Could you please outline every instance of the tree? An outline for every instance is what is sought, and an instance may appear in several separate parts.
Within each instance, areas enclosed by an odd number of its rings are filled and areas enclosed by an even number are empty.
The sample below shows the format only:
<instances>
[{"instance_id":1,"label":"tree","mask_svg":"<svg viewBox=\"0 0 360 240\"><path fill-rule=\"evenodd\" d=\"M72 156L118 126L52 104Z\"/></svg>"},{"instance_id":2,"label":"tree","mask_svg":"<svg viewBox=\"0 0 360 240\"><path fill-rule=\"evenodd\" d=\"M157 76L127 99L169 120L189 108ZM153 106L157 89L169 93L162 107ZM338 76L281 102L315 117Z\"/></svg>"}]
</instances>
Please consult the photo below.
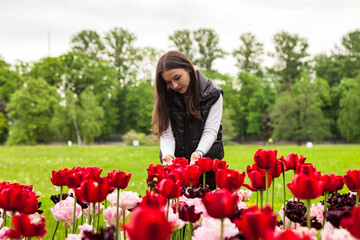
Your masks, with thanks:
<instances>
[{"instance_id":1,"label":"tree","mask_svg":"<svg viewBox=\"0 0 360 240\"><path fill-rule=\"evenodd\" d=\"M72 37L71 42L71 47L74 52L80 52L86 54L90 59L94 60L98 59L105 47L100 36L96 31L88 30L82 30L82 31Z\"/></svg>"},{"instance_id":2,"label":"tree","mask_svg":"<svg viewBox=\"0 0 360 240\"><path fill-rule=\"evenodd\" d=\"M279 87L282 90L289 90L292 84L295 83L296 79L299 78L302 72L306 72L308 69L308 57L309 55L307 51L309 46L307 40L298 36L297 34L292 35L284 31L283 31L274 35L275 52L270 55L275 57L277 61L274 71L280 76L280 80Z\"/></svg>"},{"instance_id":3,"label":"tree","mask_svg":"<svg viewBox=\"0 0 360 240\"><path fill-rule=\"evenodd\" d=\"M340 102L340 108L341 108L338 121L338 126L341 133L344 138L348 141L355 141L360 142L360 84L360 74L356 80L355 86L347 91L345 95Z\"/></svg>"},{"instance_id":4,"label":"tree","mask_svg":"<svg viewBox=\"0 0 360 240\"><path fill-rule=\"evenodd\" d=\"M5 103L9 103L11 94L12 94L16 91L21 88L24 82L24 78L15 71L11 70L11 65L0 59L0 97Z\"/></svg>"},{"instance_id":5,"label":"tree","mask_svg":"<svg viewBox=\"0 0 360 240\"><path fill-rule=\"evenodd\" d=\"M271 107L270 112L271 122L274 130L273 135L274 139L278 141L280 140L295 141L299 143L306 141L321 141L326 137L330 136L328 120L324 118L321 108L322 104L321 99L317 92L318 85L310 80L307 74L302 74L302 77L291 87L290 91L286 91L280 94L280 96L276 99L276 103Z\"/></svg>"},{"instance_id":6,"label":"tree","mask_svg":"<svg viewBox=\"0 0 360 240\"><path fill-rule=\"evenodd\" d=\"M48 142L52 141L52 134L49 126L54 113L55 108L58 103L58 95L54 86L49 86L44 79L38 78L40 79L29 79L24 87L15 92L11 98L11 102L7 106L10 127L9 132L9 136L6 143L11 145L15 144L34 144L38 142Z\"/></svg>"},{"instance_id":7,"label":"tree","mask_svg":"<svg viewBox=\"0 0 360 240\"><path fill-rule=\"evenodd\" d=\"M185 30L176 30L173 35L171 35L169 36L169 40L172 41L174 48L175 46L177 50L183 53L192 61L194 60L195 52L194 45L193 47L194 41L191 33L189 30L183 29Z\"/></svg>"},{"instance_id":8,"label":"tree","mask_svg":"<svg viewBox=\"0 0 360 240\"><path fill-rule=\"evenodd\" d=\"M342 39L342 44L343 46L346 50L349 56L350 55L360 57L360 32L359 30L355 30L355 31L347 33Z\"/></svg>"},{"instance_id":9,"label":"tree","mask_svg":"<svg viewBox=\"0 0 360 240\"><path fill-rule=\"evenodd\" d=\"M219 37L215 32L214 30L210 29L201 28L193 32L194 38L196 42L199 56L195 59L194 63L201 69L208 72L213 71L212 67L214 60L218 59L219 58L224 58L226 53L219 46Z\"/></svg>"},{"instance_id":10,"label":"tree","mask_svg":"<svg viewBox=\"0 0 360 240\"><path fill-rule=\"evenodd\" d=\"M236 66L238 67L240 71L244 71L253 74L261 75L261 67L260 65L262 61L259 57L264 53L263 50L263 44L257 41L255 37L252 33L248 32L243 34L240 37L241 44L239 48L233 51L233 55L235 58L237 62Z\"/></svg>"},{"instance_id":11,"label":"tree","mask_svg":"<svg viewBox=\"0 0 360 240\"><path fill-rule=\"evenodd\" d=\"M5 112L6 106L2 99L0 97L0 142L4 142L6 140L8 132L8 126L7 113Z\"/></svg>"}]
</instances>

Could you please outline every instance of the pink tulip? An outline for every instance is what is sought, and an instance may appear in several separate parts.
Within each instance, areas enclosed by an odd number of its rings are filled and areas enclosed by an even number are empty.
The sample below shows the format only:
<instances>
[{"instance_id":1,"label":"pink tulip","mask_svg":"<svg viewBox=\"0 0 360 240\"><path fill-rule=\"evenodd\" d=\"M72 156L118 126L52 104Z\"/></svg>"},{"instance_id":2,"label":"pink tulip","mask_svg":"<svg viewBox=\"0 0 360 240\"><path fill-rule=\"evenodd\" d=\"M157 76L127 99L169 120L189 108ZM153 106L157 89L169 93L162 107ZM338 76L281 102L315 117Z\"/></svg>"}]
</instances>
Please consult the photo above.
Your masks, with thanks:
<instances>
[{"instance_id":1,"label":"pink tulip","mask_svg":"<svg viewBox=\"0 0 360 240\"><path fill-rule=\"evenodd\" d=\"M108 227L112 226L116 226L116 219L117 211L116 207L109 207L103 211L103 214L105 218L106 226ZM119 209L119 221L120 223L123 219L123 213L122 209ZM125 217L130 213L127 209L125 212Z\"/></svg>"},{"instance_id":2,"label":"pink tulip","mask_svg":"<svg viewBox=\"0 0 360 240\"><path fill-rule=\"evenodd\" d=\"M141 200L137 192L127 191L122 191L121 193L120 191L119 203L119 207L123 209L131 209L135 207ZM116 206L117 200L117 194L118 193L114 192L110 194L109 194L107 198L108 201L114 206Z\"/></svg>"},{"instance_id":3,"label":"pink tulip","mask_svg":"<svg viewBox=\"0 0 360 240\"><path fill-rule=\"evenodd\" d=\"M81 240L82 238L80 234L69 234L66 239L67 240Z\"/></svg>"},{"instance_id":4,"label":"pink tulip","mask_svg":"<svg viewBox=\"0 0 360 240\"><path fill-rule=\"evenodd\" d=\"M52 208L51 207L51 211L54 216L56 220L64 222L65 226L68 230L72 228L74 211L74 198L70 197L66 198L66 199L59 202ZM81 206L78 204L76 204L76 214L75 216L77 220L82 215Z\"/></svg>"},{"instance_id":5,"label":"pink tulip","mask_svg":"<svg viewBox=\"0 0 360 240\"><path fill-rule=\"evenodd\" d=\"M95 204L95 216L98 216L99 214L99 205L97 204ZM88 217L88 209L90 208L87 208L83 210L83 213L86 220ZM94 215L93 210L93 204L91 204L90 214L92 218L94 218L93 213ZM104 209L104 205L102 204L100 204L100 214L102 213Z\"/></svg>"},{"instance_id":6,"label":"pink tulip","mask_svg":"<svg viewBox=\"0 0 360 240\"><path fill-rule=\"evenodd\" d=\"M209 217L203 219L202 222L201 226L200 226L194 230L194 235L192 239L197 240L220 240L220 235L221 221L222 220ZM231 222L228 218L224 218L224 230L223 234L224 239L232 237L238 234L240 232L239 231L235 224Z\"/></svg>"},{"instance_id":7,"label":"pink tulip","mask_svg":"<svg viewBox=\"0 0 360 240\"><path fill-rule=\"evenodd\" d=\"M0 240L6 240L9 239L5 237L5 233L10 229L7 227L2 227L0 230Z\"/></svg>"}]
</instances>

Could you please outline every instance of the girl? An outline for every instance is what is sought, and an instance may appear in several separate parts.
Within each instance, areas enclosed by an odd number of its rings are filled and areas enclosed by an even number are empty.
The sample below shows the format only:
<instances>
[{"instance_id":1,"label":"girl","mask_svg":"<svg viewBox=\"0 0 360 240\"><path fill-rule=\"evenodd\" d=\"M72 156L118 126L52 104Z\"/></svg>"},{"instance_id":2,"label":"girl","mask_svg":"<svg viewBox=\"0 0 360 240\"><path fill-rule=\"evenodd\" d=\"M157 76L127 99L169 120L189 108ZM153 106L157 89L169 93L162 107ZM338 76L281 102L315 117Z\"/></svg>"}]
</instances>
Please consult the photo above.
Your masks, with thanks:
<instances>
[{"instance_id":1,"label":"girl","mask_svg":"<svg viewBox=\"0 0 360 240\"><path fill-rule=\"evenodd\" d=\"M190 60L182 53L177 51L169 51L159 58L156 70L156 95L152 118L153 130L157 136L156 140L160 140L160 159L164 165L172 164L172 160L176 157L184 157L190 160L190 164L195 164L198 158L209 157L212 159L223 159L224 153L222 139L222 127L221 123L222 113L222 90L214 86L211 81L198 71L195 71L194 67ZM206 184L209 184L210 188L215 188L215 177L213 172L208 172L206 176Z\"/></svg>"}]
</instances>

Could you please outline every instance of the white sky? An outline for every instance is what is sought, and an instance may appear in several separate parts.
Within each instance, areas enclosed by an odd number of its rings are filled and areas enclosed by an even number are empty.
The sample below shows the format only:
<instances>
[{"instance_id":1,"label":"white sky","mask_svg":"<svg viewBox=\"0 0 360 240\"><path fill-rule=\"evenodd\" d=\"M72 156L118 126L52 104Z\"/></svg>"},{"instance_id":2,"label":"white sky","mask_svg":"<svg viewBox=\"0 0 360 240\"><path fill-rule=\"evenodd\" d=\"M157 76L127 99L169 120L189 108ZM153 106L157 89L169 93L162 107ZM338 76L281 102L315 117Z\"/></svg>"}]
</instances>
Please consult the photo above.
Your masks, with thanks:
<instances>
[{"instance_id":1,"label":"white sky","mask_svg":"<svg viewBox=\"0 0 360 240\"><path fill-rule=\"evenodd\" d=\"M16 59L27 61L36 61L48 55L48 33L51 32L51 56L58 56L70 50L70 37L84 29L95 30L101 35L115 27L122 27L135 34L138 38L135 45L141 47L150 46L158 49L169 50L170 42L167 38L176 30L185 29L194 30L204 27L213 29L220 35L220 46L226 51L230 52L239 46L240 42L239 37L242 33L250 31L256 35L257 39L265 45L266 52L273 51L272 37L276 33L283 30L298 34L302 37L307 38L310 45L309 52L313 54L324 52L329 53L346 33L360 28L360 0L218 0L83 0L0 0L0 56L9 63L15 63ZM215 66L220 72L225 73L235 74L234 60L230 56L225 59L216 61Z\"/></svg>"}]
</instances>

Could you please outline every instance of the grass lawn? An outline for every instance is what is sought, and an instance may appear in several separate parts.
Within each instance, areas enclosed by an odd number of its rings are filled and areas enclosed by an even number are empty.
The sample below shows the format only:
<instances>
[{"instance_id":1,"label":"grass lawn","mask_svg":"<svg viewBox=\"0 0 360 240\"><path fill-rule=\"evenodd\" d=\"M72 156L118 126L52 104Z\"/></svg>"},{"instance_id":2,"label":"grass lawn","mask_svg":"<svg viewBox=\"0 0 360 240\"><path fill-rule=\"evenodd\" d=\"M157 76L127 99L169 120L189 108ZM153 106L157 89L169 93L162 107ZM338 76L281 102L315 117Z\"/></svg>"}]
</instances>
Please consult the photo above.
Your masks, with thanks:
<instances>
[{"instance_id":1,"label":"grass lawn","mask_svg":"<svg viewBox=\"0 0 360 240\"><path fill-rule=\"evenodd\" d=\"M103 146L75 146L71 147L63 146L26 146L12 147L2 146L0 149L0 181L8 181L12 183L17 182L26 185L33 185L35 193L40 196L39 201L43 203L41 207L44 211L49 232L43 239L50 239L52 230L55 225L55 221L51 213L50 209L54 204L50 201L50 196L59 193L59 188L52 186L50 179L52 170L59 170L65 168L71 168L75 166L96 166L103 169L102 176L105 176L114 169L118 169L132 174L128 189L127 190L135 191L143 196L147 188L146 183L147 172L146 169L150 163L159 164L159 147L153 147ZM344 175L348 169L360 169L360 145L316 145L310 149L304 146L288 145L270 146L248 145L225 146L225 159L232 169L246 170L247 165L253 164L253 158L254 154L258 148L273 149L278 150L278 157L287 155L288 153L293 152L307 157L306 162L313 163L322 174L327 174L331 173L335 174ZM275 210L278 211L282 205L283 195L281 188L282 184L282 180L278 179L275 182ZM292 172L287 172L287 183L291 181L293 174ZM250 205L255 203L256 199L255 193L250 201ZM64 239L61 237L63 227L57 235L57 239ZM291 198L289 190L286 197ZM271 199L271 193L268 198Z\"/></svg>"}]
</instances>

